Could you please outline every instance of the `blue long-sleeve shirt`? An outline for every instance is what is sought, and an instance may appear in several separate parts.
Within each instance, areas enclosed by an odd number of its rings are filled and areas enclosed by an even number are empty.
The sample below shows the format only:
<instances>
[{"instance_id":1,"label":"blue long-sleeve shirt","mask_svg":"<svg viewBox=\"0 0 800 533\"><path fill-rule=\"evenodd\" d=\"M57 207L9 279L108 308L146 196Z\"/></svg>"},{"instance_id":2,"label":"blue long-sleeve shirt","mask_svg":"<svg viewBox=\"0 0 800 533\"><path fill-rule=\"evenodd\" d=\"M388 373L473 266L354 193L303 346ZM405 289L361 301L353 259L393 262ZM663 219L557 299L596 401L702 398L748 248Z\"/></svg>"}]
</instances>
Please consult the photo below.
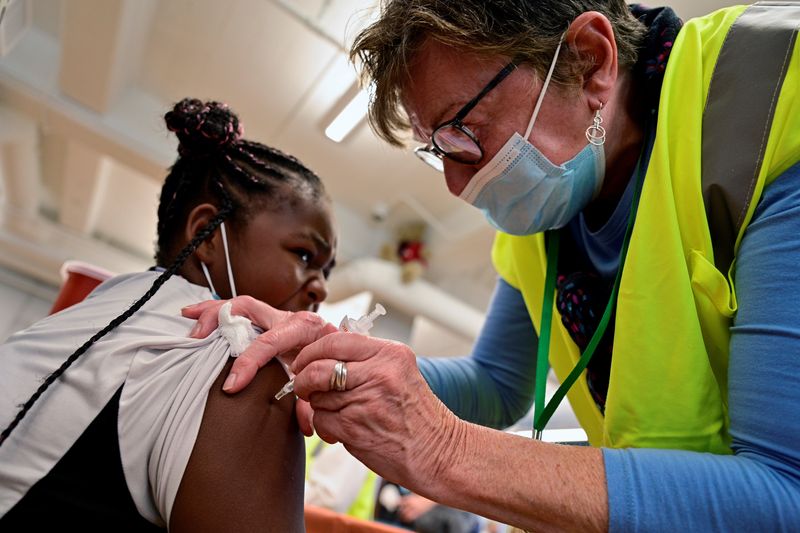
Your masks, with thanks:
<instances>
[{"instance_id":1,"label":"blue long-sleeve shirt","mask_svg":"<svg viewBox=\"0 0 800 533\"><path fill-rule=\"evenodd\" d=\"M767 187L739 248L735 276L739 308L731 332L728 396L733 455L727 456L672 450L628 449L603 451L607 479L611 531L723 531L800 530L800 302L800 165L796 165ZM520 292L499 280L486 321L471 356L459 359L419 359L420 369L435 393L462 418L493 427L505 427L527 412L532 402L537 339Z\"/></svg>"},{"instance_id":2,"label":"blue long-sleeve shirt","mask_svg":"<svg viewBox=\"0 0 800 533\"><path fill-rule=\"evenodd\" d=\"M537 337L520 292L504 281L499 279L483 327L476 341L471 355L467 357L435 359L419 358L418 363L421 372L437 396L460 418L498 429L508 427L528 412L533 402L536 360Z\"/></svg>"}]
</instances>

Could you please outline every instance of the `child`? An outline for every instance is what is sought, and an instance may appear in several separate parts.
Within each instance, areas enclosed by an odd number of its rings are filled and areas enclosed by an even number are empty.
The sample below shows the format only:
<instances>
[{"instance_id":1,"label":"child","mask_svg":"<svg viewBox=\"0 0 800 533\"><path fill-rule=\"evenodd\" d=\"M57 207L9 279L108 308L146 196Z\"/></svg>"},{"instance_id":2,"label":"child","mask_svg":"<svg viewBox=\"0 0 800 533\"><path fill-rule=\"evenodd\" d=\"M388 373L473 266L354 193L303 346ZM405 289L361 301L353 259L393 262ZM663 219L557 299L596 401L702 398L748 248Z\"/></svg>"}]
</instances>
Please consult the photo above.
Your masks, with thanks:
<instances>
[{"instance_id":1,"label":"child","mask_svg":"<svg viewBox=\"0 0 800 533\"><path fill-rule=\"evenodd\" d=\"M288 377L277 361L266 366L256 379L259 385L233 397L222 393L222 381L234 356L256 335L251 326L234 317L207 339L188 338L193 321L180 317L181 307L208 299L246 294L286 311L315 310L326 297L326 278L333 265L336 245L330 202L318 177L295 159L267 146L242 139L239 119L223 104L185 99L165 115L167 127L179 137L179 156L163 185L158 212L157 267L148 272L117 276L100 285L85 301L48 318L15 335L0 347L0 440L0 531L64 529L131 531L175 530L302 531L303 442L294 418L292 402L271 400Z\"/></svg>"}]
</instances>

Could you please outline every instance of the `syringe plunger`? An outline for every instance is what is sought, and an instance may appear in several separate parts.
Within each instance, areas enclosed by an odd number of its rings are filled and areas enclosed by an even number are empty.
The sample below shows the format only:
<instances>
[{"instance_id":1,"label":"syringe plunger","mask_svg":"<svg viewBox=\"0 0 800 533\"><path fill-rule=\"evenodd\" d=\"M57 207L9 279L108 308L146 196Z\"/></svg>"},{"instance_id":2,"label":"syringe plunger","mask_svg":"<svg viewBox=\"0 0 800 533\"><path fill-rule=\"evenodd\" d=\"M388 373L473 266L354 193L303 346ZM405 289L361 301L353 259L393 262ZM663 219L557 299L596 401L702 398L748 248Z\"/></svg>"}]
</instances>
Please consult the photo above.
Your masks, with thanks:
<instances>
[{"instance_id":1,"label":"syringe plunger","mask_svg":"<svg viewBox=\"0 0 800 533\"><path fill-rule=\"evenodd\" d=\"M340 330L365 335L368 333L372 326L375 319L382 315L386 314L386 310L381 304L377 303L373 311L366 315L356 320L354 320L348 317L345 317L340 324Z\"/></svg>"}]
</instances>

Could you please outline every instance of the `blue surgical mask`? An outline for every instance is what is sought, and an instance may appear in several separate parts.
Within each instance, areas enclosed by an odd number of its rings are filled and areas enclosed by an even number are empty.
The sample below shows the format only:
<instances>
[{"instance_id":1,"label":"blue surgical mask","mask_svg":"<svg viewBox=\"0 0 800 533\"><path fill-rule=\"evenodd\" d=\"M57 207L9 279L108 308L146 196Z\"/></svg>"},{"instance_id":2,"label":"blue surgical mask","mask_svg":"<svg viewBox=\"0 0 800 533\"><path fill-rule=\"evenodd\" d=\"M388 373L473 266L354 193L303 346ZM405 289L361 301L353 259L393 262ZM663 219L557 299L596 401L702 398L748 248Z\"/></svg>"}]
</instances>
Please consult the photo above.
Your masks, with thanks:
<instances>
[{"instance_id":1,"label":"blue surgical mask","mask_svg":"<svg viewBox=\"0 0 800 533\"><path fill-rule=\"evenodd\" d=\"M512 235L526 235L563 227L593 199L601 188L605 171L605 157L603 146L590 143L572 159L560 165L553 163L528 141L552 75L561 45L559 44L548 72L524 137L516 132L487 164L476 173L461 193L459 197L483 211L487 219L495 228Z\"/></svg>"}]
</instances>

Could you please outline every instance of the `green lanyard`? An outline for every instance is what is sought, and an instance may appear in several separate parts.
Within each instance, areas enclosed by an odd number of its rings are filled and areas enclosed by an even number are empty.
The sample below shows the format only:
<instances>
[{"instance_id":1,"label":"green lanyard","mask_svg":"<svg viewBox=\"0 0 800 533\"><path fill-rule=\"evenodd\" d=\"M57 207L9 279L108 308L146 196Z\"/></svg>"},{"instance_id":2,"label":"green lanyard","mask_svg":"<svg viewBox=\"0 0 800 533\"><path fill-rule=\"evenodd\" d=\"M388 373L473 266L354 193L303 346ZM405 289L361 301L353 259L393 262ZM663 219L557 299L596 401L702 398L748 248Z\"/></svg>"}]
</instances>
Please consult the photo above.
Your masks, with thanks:
<instances>
[{"instance_id":1,"label":"green lanyard","mask_svg":"<svg viewBox=\"0 0 800 533\"><path fill-rule=\"evenodd\" d=\"M614 310L625 260L636 215L644 176L643 162L645 158L643 152L637 165L635 190L620 256L619 265L609 300L596 330L585 350L576 365L559 387L545 407L545 391L547 375L549 370L549 355L555 287L559 251L560 231L551 231L547 233L547 265L542 312L541 331L538 342L535 393L533 434L535 439L541 440L543 430L564 397L589 363L607 328Z\"/></svg>"}]
</instances>

